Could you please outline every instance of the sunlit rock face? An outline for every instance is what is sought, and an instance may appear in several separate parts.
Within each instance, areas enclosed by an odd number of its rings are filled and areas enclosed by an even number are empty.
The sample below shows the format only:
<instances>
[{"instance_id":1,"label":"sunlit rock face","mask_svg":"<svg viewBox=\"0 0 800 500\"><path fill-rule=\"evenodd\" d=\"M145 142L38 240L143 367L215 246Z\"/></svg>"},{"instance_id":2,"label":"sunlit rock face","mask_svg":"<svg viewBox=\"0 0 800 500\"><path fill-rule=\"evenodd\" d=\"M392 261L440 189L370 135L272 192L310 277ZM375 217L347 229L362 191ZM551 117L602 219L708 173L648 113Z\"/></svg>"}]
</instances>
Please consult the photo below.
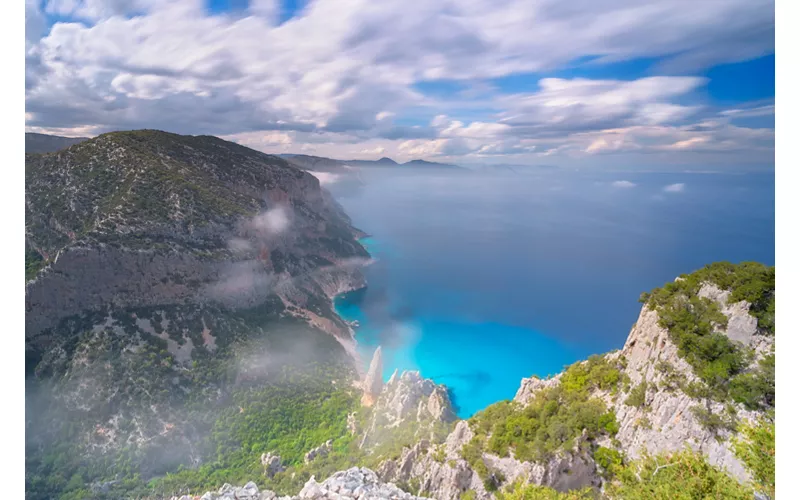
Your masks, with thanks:
<instances>
[{"instance_id":1,"label":"sunlit rock face","mask_svg":"<svg viewBox=\"0 0 800 500\"><path fill-rule=\"evenodd\" d=\"M322 483L318 483L313 477L308 481L297 495L278 497L272 490L260 491L255 483L250 482L243 487L234 487L228 484L224 485L217 492L206 492L200 500L376 500L424 500L425 497L415 496L400 489L394 484L382 482L371 469L354 467L345 471L337 472L326 479ZM170 500L190 500L195 497L174 497Z\"/></svg>"},{"instance_id":2,"label":"sunlit rock face","mask_svg":"<svg viewBox=\"0 0 800 500\"><path fill-rule=\"evenodd\" d=\"M362 405L369 407L373 405L380 394L383 387L382 373L383 367L381 347L379 345L374 353L363 383L363 388Z\"/></svg>"}]
</instances>

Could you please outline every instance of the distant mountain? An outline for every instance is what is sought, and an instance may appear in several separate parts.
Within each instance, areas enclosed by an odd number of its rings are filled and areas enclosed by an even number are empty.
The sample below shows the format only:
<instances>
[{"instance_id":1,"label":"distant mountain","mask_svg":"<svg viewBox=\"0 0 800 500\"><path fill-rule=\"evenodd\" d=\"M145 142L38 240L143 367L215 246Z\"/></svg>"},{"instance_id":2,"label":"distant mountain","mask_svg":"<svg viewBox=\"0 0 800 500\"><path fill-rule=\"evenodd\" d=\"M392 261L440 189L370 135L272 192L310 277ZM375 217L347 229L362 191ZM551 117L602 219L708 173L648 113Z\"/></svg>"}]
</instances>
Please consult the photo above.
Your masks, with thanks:
<instances>
[{"instance_id":1,"label":"distant mountain","mask_svg":"<svg viewBox=\"0 0 800 500\"><path fill-rule=\"evenodd\" d=\"M416 159L402 164L403 167L420 168L430 168L428 169L436 168L461 169L462 167L452 164L433 162L428 161L419 159Z\"/></svg>"},{"instance_id":2,"label":"distant mountain","mask_svg":"<svg viewBox=\"0 0 800 500\"><path fill-rule=\"evenodd\" d=\"M79 137L75 138L35 133L25 133L25 153L45 153L54 152L89 139L85 137Z\"/></svg>"},{"instance_id":3,"label":"distant mountain","mask_svg":"<svg viewBox=\"0 0 800 500\"><path fill-rule=\"evenodd\" d=\"M412 160L401 164L387 157L384 157L378 160L343 160L342 162L350 166L367 167L395 168L414 169L418 168L431 169L463 169L457 165L433 162L419 159Z\"/></svg>"},{"instance_id":4,"label":"distant mountain","mask_svg":"<svg viewBox=\"0 0 800 500\"><path fill-rule=\"evenodd\" d=\"M345 163L339 160L322 157L308 155L294 154L282 154L277 156L279 156L294 165L305 170L327 172L337 172L344 171L346 167Z\"/></svg>"}]
</instances>

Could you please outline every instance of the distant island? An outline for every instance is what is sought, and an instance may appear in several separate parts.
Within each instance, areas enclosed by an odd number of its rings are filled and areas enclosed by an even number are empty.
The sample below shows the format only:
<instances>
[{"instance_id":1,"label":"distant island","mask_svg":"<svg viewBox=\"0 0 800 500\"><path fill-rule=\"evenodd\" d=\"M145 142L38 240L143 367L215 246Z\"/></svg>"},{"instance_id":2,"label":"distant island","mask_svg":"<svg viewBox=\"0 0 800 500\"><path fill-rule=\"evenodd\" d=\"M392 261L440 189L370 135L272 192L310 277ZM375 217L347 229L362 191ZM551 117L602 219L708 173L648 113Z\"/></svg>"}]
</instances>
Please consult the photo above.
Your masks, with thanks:
<instances>
[{"instance_id":1,"label":"distant island","mask_svg":"<svg viewBox=\"0 0 800 500\"><path fill-rule=\"evenodd\" d=\"M25 152L36 154L54 152L89 139L85 137L66 137L51 135L36 133L25 133Z\"/></svg>"}]
</instances>

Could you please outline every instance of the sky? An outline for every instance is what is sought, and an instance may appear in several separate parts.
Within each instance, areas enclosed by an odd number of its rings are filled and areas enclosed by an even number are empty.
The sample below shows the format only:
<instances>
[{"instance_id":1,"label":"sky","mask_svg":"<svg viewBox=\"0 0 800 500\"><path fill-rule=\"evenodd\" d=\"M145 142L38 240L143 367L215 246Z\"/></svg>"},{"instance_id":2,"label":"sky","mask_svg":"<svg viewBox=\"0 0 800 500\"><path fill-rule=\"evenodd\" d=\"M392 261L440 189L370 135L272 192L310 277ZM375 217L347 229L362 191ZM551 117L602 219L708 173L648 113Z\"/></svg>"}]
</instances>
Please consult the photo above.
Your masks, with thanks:
<instances>
[{"instance_id":1,"label":"sky","mask_svg":"<svg viewBox=\"0 0 800 500\"><path fill-rule=\"evenodd\" d=\"M152 128L178 133L215 135L270 153L298 153L346 159L377 159L386 155L400 162L418 158L467 165L491 164L637 168L770 169L774 168L775 20L773 0L165 0L26 0L26 131L72 136L93 136L107 131Z\"/></svg>"}]
</instances>

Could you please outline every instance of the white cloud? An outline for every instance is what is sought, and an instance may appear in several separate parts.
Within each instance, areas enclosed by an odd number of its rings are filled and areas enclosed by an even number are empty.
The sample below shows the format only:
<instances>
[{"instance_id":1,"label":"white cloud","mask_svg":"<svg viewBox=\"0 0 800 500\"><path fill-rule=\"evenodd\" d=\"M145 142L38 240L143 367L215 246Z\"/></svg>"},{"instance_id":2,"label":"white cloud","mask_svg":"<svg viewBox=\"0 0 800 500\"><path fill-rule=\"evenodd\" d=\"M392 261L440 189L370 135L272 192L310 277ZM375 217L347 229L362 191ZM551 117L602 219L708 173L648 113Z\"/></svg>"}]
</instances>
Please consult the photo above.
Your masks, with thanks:
<instances>
[{"instance_id":1,"label":"white cloud","mask_svg":"<svg viewBox=\"0 0 800 500\"><path fill-rule=\"evenodd\" d=\"M773 0L690 1L686 0L601 0L575 5L556 0L484 0L427 2L348 0L319 0L310 3L290 21L278 26L279 0L249 0L248 9L235 15L210 15L203 0L48 0L44 10L81 21L55 24L48 34L39 2L26 0L26 121L28 129L86 135L115 129L160 128L182 133L209 133L238 139L241 143L269 151L341 152L344 158L379 148L403 156L614 154L637 151L682 154L699 151L720 153L756 145L755 151L769 149L770 134L730 126L730 119L767 114L762 108L728 110L712 131L688 131L688 120L697 120L704 110L683 99L705 85L704 78L660 76L629 81L546 78L536 92L502 96L484 81L494 77L559 68L578 59L596 57L598 61L617 61L645 57L664 59L680 70L749 58L774 51ZM423 95L414 84L431 78L463 79L466 90L455 93L453 100ZM396 126L393 121L409 110L438 110L428 126Z\"/></svg>"},{"instance_id":2,"label":"white cloud","mask_svg":"<svg viewBox=\"0 0 800 500\"><path fill-rule=\"evenodd\" d=\"M311 175L317 178L322 186L330 185L336 183L340 179L340 175L333 173L328 172L324 172L308 171Z\"/></svg>"},{"instance_id":3,"label":"white cloud","mask_svg":"<svg viewBox=\"0 0 800 500\"><path fill-rule=\"evenodd\" d=\"M672 193L676 193L683 192L685 188L685 184L683 183L674 183L676 184L671 184L664 187L663 191L665 192Z\"/></svg>"},{"instance_id":4,"label":"white cloud","mask_svg":"<svg viewBox=\"0 0 800 500\"><path fill-rule=\"evenodd\" d=\"M275 235L279 235L288 229L290 222L288 214L285 208L278 206L278 207L270 209L254 217L248 224L248 228L256 233L259 237L267 239Z\"/></svg>"},{"instance_id":5,"label":"white cloud","mask_svg":"<svg viewBox=\"0 0 800 500\"><path fill-rule=\"evenodd\" d=\"M361 154L368 155L379 155L384 154L386 150L383 146L382 148L381 146L370 149L364 149L360 151Z\"/></svg>"},{"instance_id":6,"label":"white cloud","mask_svg":"<svg viewBox=\"0 0 800 500\"><path fill-rule=\"evenodd\" d=\"M620 180L612 182L612 186L614 187L621 188L632 188L636 186L636 184L632 182L625 180Z\"/></svg>"}]
</instances>

